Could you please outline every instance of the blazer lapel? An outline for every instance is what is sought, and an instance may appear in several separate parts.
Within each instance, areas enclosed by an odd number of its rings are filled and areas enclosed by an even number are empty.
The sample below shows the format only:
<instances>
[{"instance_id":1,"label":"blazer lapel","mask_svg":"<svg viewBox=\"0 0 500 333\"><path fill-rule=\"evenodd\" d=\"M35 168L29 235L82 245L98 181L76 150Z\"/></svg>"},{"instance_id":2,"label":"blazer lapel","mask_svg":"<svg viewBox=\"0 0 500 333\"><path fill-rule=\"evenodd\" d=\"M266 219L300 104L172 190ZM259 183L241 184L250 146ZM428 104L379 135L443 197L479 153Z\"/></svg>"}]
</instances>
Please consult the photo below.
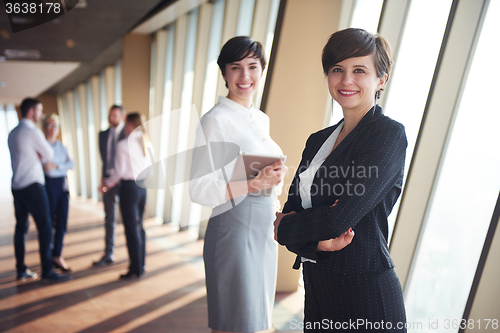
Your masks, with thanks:
<instances>
[{"instance_id":1,"label":"blazer lapel","mask_svg":"<svg viewBox=\"0 0 500 333\"><path fill-rule=\"evenodd\" d=\"M315 139L313 148L308 150L306 155L305 155L303 160L302 167L309 166L315 156L323 144L330 136L341 123L344 120L340 121L340 122L324 131L322 133L318 133L319 135Z\"/></svg>"},{"instance_id":2,"label":"blazer lapel","mask_svg":"<svg viewBox=\"0 0 500 333\"><path fill-rule=\"evenodd\" d=\"M343 120L335 125L320 133L317 133L314 142L310 142L313 146L308 149L304 151L304 155L298 170L305 171L312 161L314 157L317 153L323 144L326 140L340 124ZM298 194L294 196L295 203L295 207L301 208L298 211L304 210L303 209L299 192L300 184L300 180L299 173L297 173L292 181L291 191Z\"/></svg>"},{"instance_id":3,"label":"blazer lapel","mask_svg":"<svg viewBox=\"0 0 500 333\"><path fill-rule=\"evenodd\" d=\"M324 161L323 165L332 165L344 151L346 149L350 146L354 139L358 136L361 129L375 121L380 117L381 113L381 108L377 105L375 110L371 110L362 118L358 124L342 141L332 152Z\"/></svg>"},{"instance_id":4,"label":"blazer lapel","mask_svg":"<svg viewBox=\"0 0 500 333\"><path fill-rule=\"evenodd\" d=\"M119 141L125 138L125 136L124 127L123 127L119 134L117 142L118 141Z\"/></svg>"},{"instance_id":5,"label":"blazer lapel","mask_svg":"<svg viewBox=\"0 0 500 333\"><path fill-rule=\"evenodd\" d=\"M102 132L101 133L100 143L101 153L104 162L107 158L107 143L110 130L108 129Z\"/></svg>"}]
</instances>

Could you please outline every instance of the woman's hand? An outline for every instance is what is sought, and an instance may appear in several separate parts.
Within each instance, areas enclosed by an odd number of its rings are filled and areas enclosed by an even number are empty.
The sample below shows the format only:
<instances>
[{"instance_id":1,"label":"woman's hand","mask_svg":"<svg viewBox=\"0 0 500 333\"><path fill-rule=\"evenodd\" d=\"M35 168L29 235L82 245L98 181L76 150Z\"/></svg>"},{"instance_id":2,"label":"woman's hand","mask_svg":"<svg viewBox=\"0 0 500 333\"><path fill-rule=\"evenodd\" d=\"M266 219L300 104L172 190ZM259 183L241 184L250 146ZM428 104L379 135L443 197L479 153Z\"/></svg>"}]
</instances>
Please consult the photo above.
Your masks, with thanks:
<instances>
[{"instance_id":1,"label":"woman's hand","mask_svg":"<svg viewBox=\"0 0 500 333\"><path fill-rule=\"evenodd\" d=\"M352 240L354 236L354 232L351 227L349 230L340 236L336 238L322 241L319 242L317 247L317 251L337 251L342 249L351 243ZM329 207L333 207L338 204L339 200L338 199Z\"/></svg>"},{"instance_id":2,"label":"woman's hand","mask_svg":"<svg viewBox=\"0 0 500 333\"><path fill-rule=\"evenodd\" d=\"M57 169L58 167L58 165L54 163L50 162L46 162L48 163L43 164L43 168L45 172L47 172L53 169Z\"/></svg>"},{"instance_id":3,"label":"woman's hand","mask_svg":"<svg viewBox=\"0 0 500 333\"><path fill-rule=\"evenodd\" d=\"M297 212L293 211L289 213L286 213L276 212L276 218L274 222L274 238L277 242L277 234L278 228L280 224L282 218L287 215L294 214Z\"/></svg>"},{"instance_id":4,"label":"woman's hand","mask_svg":"<svg viewBox=\"0 0 500 333\"><path fill-rule=\"evenodd\" d=\"M317 251L338 251L342 249L351 243L354 236L354 232L351 227L347 232L344 233L340 236L336 238L322 241L319 242L317 247Z\"/></svg>"},{"instance_id":5,"label":"woman's hand","mask_svg":"<svg viewBox=\"0 0 500 333\"><path fill-rule=\"evenodd\" d=\"M98 192L102 194L106 193L108 190L108 188L104 185L101 184L98 188Z\"/></svg>"},{"instance_id":6,"label":"woman's hand","mask_svg":"<svg viewBox=\"0 0 500 333\"><path fill-rule=\"evenodd\" d=\"M284 165L282 160L280 160L262 169L258 172L257 176L253 178L250 182L250 186L251 188L249 192L254 192L267 189L278 185L283 179L286 174L288 168Z\"/></svg>"},{"instance_id":7,"label":"woman's hand","mask_svg":"<svg viewBox=\"0 0 500 333\"><path fill-rule=\"evenodd\" d=\"M109 189L106 184L106 179L102 179L101 182L101 183L98 188L98 192L102 194L106 193L108 190Z\"/></svg>"}]
</instances>

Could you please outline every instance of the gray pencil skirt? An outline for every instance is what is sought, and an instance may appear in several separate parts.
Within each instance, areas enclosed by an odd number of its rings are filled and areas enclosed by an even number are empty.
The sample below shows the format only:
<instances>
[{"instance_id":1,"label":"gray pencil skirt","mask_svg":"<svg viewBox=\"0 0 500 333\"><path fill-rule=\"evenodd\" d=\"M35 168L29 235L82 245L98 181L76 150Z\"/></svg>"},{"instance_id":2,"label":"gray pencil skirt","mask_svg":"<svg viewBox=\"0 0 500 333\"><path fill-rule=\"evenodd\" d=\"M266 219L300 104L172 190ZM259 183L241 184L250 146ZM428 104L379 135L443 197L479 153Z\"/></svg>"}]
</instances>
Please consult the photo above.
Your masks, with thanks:
<instances>
[{"instance_id":1,"label":"gray pencil skirt","mask_svg":"<svg viewBox=\"0 0 500 333\"><path fill-rule=\"evenodd\" d=\"M271 328L271 319L275 293L277 269L277 243L273 240L274 232L273 223L275 216L274 200L277 198L273 195L269 197L261 196L247 196L243 201L233 208L219 215L210 217L205 237L204 250L209 325L211 329L224 331L241 332L255 332Z\"/></svg>"}]
</instances>

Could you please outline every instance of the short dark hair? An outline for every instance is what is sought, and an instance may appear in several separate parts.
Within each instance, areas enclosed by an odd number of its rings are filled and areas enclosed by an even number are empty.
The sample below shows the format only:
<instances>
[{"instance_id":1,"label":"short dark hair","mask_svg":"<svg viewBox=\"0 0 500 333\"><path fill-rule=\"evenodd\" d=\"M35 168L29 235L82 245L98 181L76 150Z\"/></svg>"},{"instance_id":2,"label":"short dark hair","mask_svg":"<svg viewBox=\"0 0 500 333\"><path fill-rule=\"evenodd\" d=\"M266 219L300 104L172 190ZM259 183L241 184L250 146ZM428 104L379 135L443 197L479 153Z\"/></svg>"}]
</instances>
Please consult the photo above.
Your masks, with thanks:
<instances>
[{"instance_id":1,"label":"short dark hair","mask_svg":"<svg viewBox=\"0 0 500 333\"><path fill-rule=\"evenodd\" d=\"M223 76L225 75L226 65L234 62L242 60L250 55L254 58L259 59L263 70L265 69L266 65L266 61L264 49L261 43L254 40L248 37L244 36L238 36L232 38L226 42L222 48L218 58L217 63L221 71ZM227 82L226 85L227 88Z\"/></svg>"},{"instance_id":2,"label":"short dark hair","mask_svg":"<svg viewBox=\"0 0 500 333\"><path fill-rule=\"evenodd\" d=\"M132 112L127 114L125 122L128 122L133 124L135 128L139 126L141 126L142 127L144 123L144 117L138 112Z\"/></svg>"},{"instance_id":3,"label":"short dark hair","mask_svg":"<svg viewBox=\"0 0 500 333\"><path fill-rule=\"evenodd\" d=\"M29 110L32 108L37 108L35 107L39 104L41 104L41 102L39 99L35 98L25 98L22 102L20 106L21 115L24 119L28 114Z\"/></svg>"},{"instance_id":4,"label":"short dark hair","mask_svg":"<svg viewBox=\"0 0 500 333\"><path fill-rule=\"evenodd\" d=\"M122 105L119 105L115 104L111 106L109 110L110 111L116 108L120 109L120 110L123 115L125 111Z\"/></svg>"},{"instance_id":5,"label":"short dark hair","mask_svg":"<svg viewBox=\"0 0 500 333\"><path fill-rule=\"evenodd\" d=\"M386 39L377 34L373 34L358 28L348 28L336 32L331 35L327 43L323 49L322 59L323 70L326 76L329 70L338 63L349 58L357 57L361 57L373 54L377 77L381 78L387 73L387 82L393 63L390 46Z\"/></svg>"}]
</instances>

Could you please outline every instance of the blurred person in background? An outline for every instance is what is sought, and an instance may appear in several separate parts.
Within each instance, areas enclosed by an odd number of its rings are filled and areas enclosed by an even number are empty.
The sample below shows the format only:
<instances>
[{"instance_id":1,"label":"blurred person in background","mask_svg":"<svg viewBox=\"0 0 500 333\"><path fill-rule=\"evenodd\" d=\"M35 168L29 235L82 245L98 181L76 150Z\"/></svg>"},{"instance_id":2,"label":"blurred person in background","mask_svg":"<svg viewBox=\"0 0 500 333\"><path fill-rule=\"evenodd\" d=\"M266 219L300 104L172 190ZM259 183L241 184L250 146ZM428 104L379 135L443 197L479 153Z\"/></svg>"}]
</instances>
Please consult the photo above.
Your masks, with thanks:
<instances>
[{"instance_id":1,"label":"blurred person in background","mask_svg":"<svg viewBox=\"0 0 500 333\"><path fill-rule=\"evenodd\" d=\"M125 137L123 120L125 112L124 108L119 105L114 105L110 108L108 116L109 128L105 131L99 132L99 144L100 154L102 161L102 171L101 188L105 184L106 180L113 171L114 167L117 143ZM103 257L100 260L93 263L94 266L103 266L113 264L114 258L113 254L115 229L117 217L117 213L119 190L119 182L112 187L104 186L107 190L102 192L105 214L105 248Z\"/></svg>"},{"instance_id":2,"label":"blurred person in background","mask_svg":"<svg viewBox=\"0 0 500 333\"><path fill-rule=\"evenodd\" d=\"M113 188L120 182L119 198L121 211L125 230L126 240L130 263L127 273L121 275L120 279L128 279L141 277L144 273L146 246L145 232L143 226L143 220L147 194L144 184L145 178L140 178L148 174L138 172L147 168L150 164L146 148L147 138L142 130L143 126L143 120L139 113L136 112L127 114L124 127L125 139L118 142L116 149L116 154L114 164L114 169L99 188L101 192L105 193L108 188Z\"/></svg>"},{"instance_id":3,"label":"blurred person in background","mask_svg":"<svg viewBox=\"0 0 500 333\"><path fill-rule=\"evenodd\" d=\"M72 277L57 274L53 269L53 265L51 249L52 229L52 222L45 184L45 180L42 162L48 162L52 160L54 152L51 146L45 138L42 132L35 124L41 120L43 107L39 99L27 98L22 101L20 108L22 118L17 126L9 133L8 144L11 156L11 162L13 174L12 183L16 221L14 240L17 274L17 280L37 279L37 274L28 269L24 262L25 252L25 236L29 229L28 213L33 216L38 232L39 250L41 259L42 277L42 283L54 283L68 281Z\"/></svg>"},{"instance_id":4,"label":"blurred person in background","mask_svg":"<svg viewBox=\"0 0 500 333\"><path fill-rule=\"evenodd\" d=\"M67 171L73 168L73 163L61 141L57 139L59 132L59 116L52 114L45 117L42 122L45 136L54 151L54 156L50 162L46 162L43 166L45 173L46 190L48 196L50 211L55 231L53 242L52 257L54 267L66 272L71 271L61 254L63 245L63 240L67 227L69 203L69 191L67 179Z\"/></svg>"}]
</instances>

